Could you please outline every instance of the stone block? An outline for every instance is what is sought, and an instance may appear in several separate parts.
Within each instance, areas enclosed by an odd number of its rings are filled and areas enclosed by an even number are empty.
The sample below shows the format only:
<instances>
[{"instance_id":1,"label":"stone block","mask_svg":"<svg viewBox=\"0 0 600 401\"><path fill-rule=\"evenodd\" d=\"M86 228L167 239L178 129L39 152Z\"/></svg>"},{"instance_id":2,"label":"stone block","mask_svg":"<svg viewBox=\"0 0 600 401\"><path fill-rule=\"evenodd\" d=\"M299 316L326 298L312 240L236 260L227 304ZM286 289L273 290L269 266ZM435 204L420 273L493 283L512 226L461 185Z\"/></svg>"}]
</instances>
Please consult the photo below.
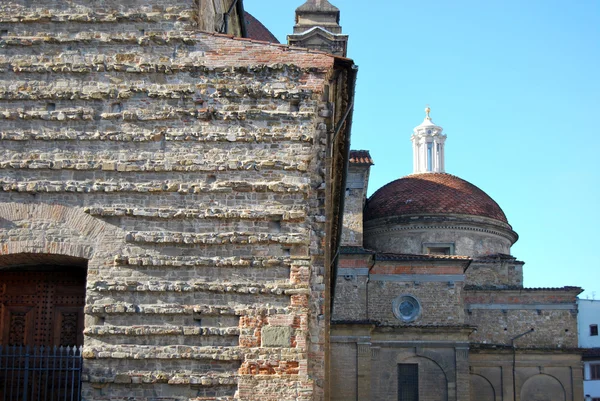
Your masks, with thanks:
<instances>
[{"instance_id":1,"label":"stone block","mask_svg":"<svg viewBox=\"0 0 600 401\"><path fill-rule=\"evenodd\" d=\"M261 333L262 347L290 347L291 341L292 327L267 326L262 328Z\"/></svg>"}]
</instances>

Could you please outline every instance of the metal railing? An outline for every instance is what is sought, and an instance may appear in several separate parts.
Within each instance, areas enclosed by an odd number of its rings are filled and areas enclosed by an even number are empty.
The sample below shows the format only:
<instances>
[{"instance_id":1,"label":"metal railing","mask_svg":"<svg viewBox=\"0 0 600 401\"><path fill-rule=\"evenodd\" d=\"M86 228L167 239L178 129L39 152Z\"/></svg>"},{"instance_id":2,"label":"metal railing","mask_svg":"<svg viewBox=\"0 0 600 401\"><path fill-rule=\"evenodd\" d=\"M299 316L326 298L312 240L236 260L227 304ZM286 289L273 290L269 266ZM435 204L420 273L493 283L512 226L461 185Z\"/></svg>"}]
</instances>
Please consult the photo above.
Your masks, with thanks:
<instances>
[{"instance_id":1,"label":"metal railing","mask_svg":"<svg viewBox=\"0 0 600 401\"><path fill-rule=\"evenodd\" d=\"M37 347L23 346L0 346L0 400L5 401L81 401L82 347L47 347L41 346Z\"/></svg>"}]
</instances>

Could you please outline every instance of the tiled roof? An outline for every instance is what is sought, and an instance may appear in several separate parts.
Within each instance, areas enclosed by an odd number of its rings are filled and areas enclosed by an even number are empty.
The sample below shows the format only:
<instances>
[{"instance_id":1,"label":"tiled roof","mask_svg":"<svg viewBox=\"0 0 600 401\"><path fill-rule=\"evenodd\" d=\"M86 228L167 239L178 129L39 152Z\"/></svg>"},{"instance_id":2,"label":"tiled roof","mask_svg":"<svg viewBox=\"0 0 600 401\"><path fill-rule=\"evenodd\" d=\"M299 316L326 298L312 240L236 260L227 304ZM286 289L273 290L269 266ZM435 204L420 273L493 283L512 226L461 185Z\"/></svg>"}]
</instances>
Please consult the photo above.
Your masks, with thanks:
<instances>
[{"instance_id":1,"label":"tiled roof","mask_svg":"<svg viewBox=\"0 0 600 401\"><path fill-rule=\"evenodd\" d=\"M341 246L340 249L340 253L343 254L375 254L375 251L370 250L359 246Z\"/></svg>"},{"instance_id":2,"label":"tiled roof","mask_svg":"<svg viewBox=\"0 0 600 401\"><path fill-rule=\"evenodd\" d=\"M582 353L582 348L564 347L550 347L546 346L542 347L524 347L520 346L516 348L521 352L546 352L569 353ZM470 344L470 351L484 350L494 350L501 351L503 350L508 351L513 349L511 345L507 344L488 344L472 342Z\"/></svg>"},{"instance_id":3,"label":"tiled roof","mask_svg":"<svg viewBox=\"0 0 600 401\"><path fill-rule=\"evenodd\" d=\"M246 26L247 37L251 39L263 41L273 43L279 43L278 39L258 20L249 13L245 12L244 14Z\"/></svg>"},{"instance_id":4,"label":"tiled roof","mask_svg":"<svg viewBox=\"0 0 600 401\"><path fill-rule=\"evenodd\" d=\"M582 348L583 354L583 358L600 358L600 348Z\"/></svg>"},{"instance_id":5,"label":"tiled roof","mask_svg":"<svg viewBox=\"0 0 600 401\"><path fill-rule=\"evenodd\" d=\"M454 261L456 260L461 261L469 261L472 259L468 256L452 255L444 255L422 254L407 254L385 253L376 253L376 260L383 260L406 261L445 261L443 260Z\"/></svg>"},{"instance_id":6,"label":"tiled roof","mask_svg":"<svg viewBox=\"0 0 600 401\"><path fill-rule=\"evenodd\" d=\"M524 262L517 260L514 256L500 253L496 253L498 254L494 254L479 256L474 258L474 262L479 263L494 263L506 261L511 262L517 264L524 264Z\"/></svg>"},{"instance_id":7,"label":"tiled roof","mask_svg":"<svg viewBox=\"0 0 600 401\"><path fill-rule=\"evenodd\" d=\"M508 223L507 218L498 204L483 191L474 185L456 176L444 173L423 173L410 175L392 182L379 189L368 200L365 212L365 219L370 220L383 217L403 215L434 214L460 214L486 217Z\"/></svg>"},{"instance_id":8,"label":"tiled roof","mask_svg":"<svg viewBox=\"0 0 600 401\"><path fill-rule=\"evenodd\" d=\"M349 158L349 162L353 164L365 164L372 165L374 164L372 159L368 150L350 150Z\"/></svg>"},{"instance_id":9,"label":"tiled roof","mask_svg":"<svg viewBox=\"0 0 600 401\"><path fill-rule=\"evenodd\" d=\"M438 329L442 328L449 329L474 329L477 327L470 325L465 324L463 325L454 325L450 324L446 325L440 324L441 325L430 324L422 325L397 322L399 323L385 323L374 320L333 320L331 324L338 325L372 325L378 327L384 328L388 327L390 328L421 329Z\"/></svg>"},{"instance_id":10,"label":"tiled roof","mask_svg":"<svg viewBox=\"0 0 600 401\"><path fill-rule=\"evenodd\" d=\"M551 291L564 292L579 291L579 293L584 290L580 287L573 286L557 287L552 287L548 288L544 287L538 287L530 288L526 287L512 286L498 287L489 285L485 286L467 285L463 288L468 291L524 291L528 292L539 291Z\"/></svg>"}]
</instances>

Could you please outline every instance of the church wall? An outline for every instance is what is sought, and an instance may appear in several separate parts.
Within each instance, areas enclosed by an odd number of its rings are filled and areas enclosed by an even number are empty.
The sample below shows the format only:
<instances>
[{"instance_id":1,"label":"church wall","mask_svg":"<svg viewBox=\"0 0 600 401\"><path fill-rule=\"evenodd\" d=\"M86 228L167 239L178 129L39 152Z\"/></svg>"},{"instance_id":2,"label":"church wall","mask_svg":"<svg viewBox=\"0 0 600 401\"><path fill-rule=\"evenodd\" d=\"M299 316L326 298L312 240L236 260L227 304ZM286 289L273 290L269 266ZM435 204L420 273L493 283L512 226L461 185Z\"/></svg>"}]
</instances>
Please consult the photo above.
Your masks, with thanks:
<instances>
[{"instance_id":1,"label":"church wall","mask_svg":"<svg viewBox=\"0 0 600 401\"><path fill-rule=\"evenodd\" d=\"M513 353L511 349L499 350L489 350L477 349L470 352L469 357L471 384L471 401L525 401L534 400L565 401L583 400L581 357L578 352L552 351L516 350L513 362Z\"/></svg>"},{"instance_id":2,"label":"church wall","mask_svg":"<svg viewBox=\"0 0 600 401\"><path fill-rule=\"evenodd\" d=\"M376 223L370 222L365 223L365 237L364 242L366 248L387 252L418 254L426 253L425 244L453 244L455 254L475 257L479 256L499 253L510 254L511 241L505 237L491 232L487 232L476 224L470 227L464 224L447 222L440 221L439 225L424 224L417 221L413 223L399 224L391 224L385 228L381 227L383 222L380 221Z\"/></svg>"},{"instance_id":3,"label":"church wall","mask_svg":"<svg viewBox=\"0 0 600 401\"><path fill-rule=\"evenodd\" d=\"M466 322L478 328L470 337L470 341L486 344L510 344L510 339L533 328L534 331L514 341L519 347L560 348L577 348L577 308L575 303L576 295L581 290L543 291L512 290L486 291L477 291L465 290L465 296Z\"/></svg>"},{"instance_id":4,"label":"church wall","mask_svg":"<svg viewBox=\"0 0 600 401\"><path fill-rule=\"evenodd\" d=\"M334 57L188 31L195 23L187 17L191 1L105 1L92 3L99 14L113 9L144 14L101 24L84 18L91 9L69 2L3 2L0 6L3 51L0 57L0 170L0 235L2 256L21 253L65 254L88 259L83 395L86 400L180 398L238 395L240 399L279 400L285 398L319 399L323 396L324 362L325 237L325 136L332 123L322 94L333 72ZM59 22L10 22L40 6L65 15ZM107 32L101 35L87 34L97 28Z\"/></svg>"},{"instance_id":5,"label":"church wall","mask_svg":"<svg viewBox=\"0 0 600 401\"><path fill-rule=\"evenodd\" d=\"M399 378L399 364L417 365L419 391L419 400L469 401L468 337L470 330L464 327L430 326L378 327L372 324L356 323L337 324L333 323L331 336L333 359L332 382L334 386L332 393L333 400L345 401L358 400L391 400L398 399Z\"/></svg>"},{"instance_id":6,"label":"church wall","mask_svg":"<svg viewBox=\"0 0 600 401\"><path fill-rule=\"evenodd\" d=\"M331 347L331 351L333 356L331 367L332 374L331 379L332 381L331 386L332 390L331 401L344 401L357 400L358 392L358 368L357 364L358 356L357 350L358 346L353 342L340 343L332 342Z\"/></svg>"},{"instance_id":7,"label":"church wall","mask_svg":"<svg viewBox=\"0 0 600 401\"><path fill-rule=\"evenodd\" d=\"M451 283L447 281L439 282L385 281L380 279L375 275L371 275L368 285L368 318L385 324L398 324L399 320L394 316L392 304L397 297L403 295L409 295L414 297L421 303L421 314L415 323L420 325L437 324L445 324L456 325L464 323L464 310L462 304L462 282Z\"/></svg>"},{"instance_id":8,"label":"church wall","mask_svg":"<svg viewBox=\"0 0 600 401\"><path fill-rule=\"evenodd\" d=\"M466 285L485 286L494 286L501 287L512 286L523 287L523 268L522 264L497 262L491 263L481 263L475 260L469 267L466 273Z\"/></svg>"},{"instance_id":9,"label":"church wall","mask_svg":"<svg viewBox=\"0 0 600 401\"><path fill-rule=\"evenodd\" d=\"M333 304L332 319L335 321L359 320L360 321L367 320L367 287L368 275L355 274L354 272L349 272L342 268L338 270L338 274L336 286L335 297Z\"/></svg>"},{"instance_id":10,"label":"church wall","mask_svg":"<svg viewBox=\"0 0 600 401\"><path fill-rule=\"evenodd\" d=\"M517 340L519 346L542 347L577 347L576 322L576 317L572 311L564 310L525 310L521 309L511 310L485 310L473 310L467 314L467 323L478 327L477 332L471 335L470 340L488 344L505 344L510 343L510 338L534 328L531 334Z\"/></svg>"},{"instance_id":11,"label":"church wall","mask_svg":"<svg viewBox=\"0 0 600 401\"><path fill-rule=\"evenodd\" d=\"M369 173L369 165L356 165L351 163L348 170L346 186L346 193L345 197L342 239L342 245L347 246L363 246L363 211L367 189Z\"/></svg>"}]
</instances>

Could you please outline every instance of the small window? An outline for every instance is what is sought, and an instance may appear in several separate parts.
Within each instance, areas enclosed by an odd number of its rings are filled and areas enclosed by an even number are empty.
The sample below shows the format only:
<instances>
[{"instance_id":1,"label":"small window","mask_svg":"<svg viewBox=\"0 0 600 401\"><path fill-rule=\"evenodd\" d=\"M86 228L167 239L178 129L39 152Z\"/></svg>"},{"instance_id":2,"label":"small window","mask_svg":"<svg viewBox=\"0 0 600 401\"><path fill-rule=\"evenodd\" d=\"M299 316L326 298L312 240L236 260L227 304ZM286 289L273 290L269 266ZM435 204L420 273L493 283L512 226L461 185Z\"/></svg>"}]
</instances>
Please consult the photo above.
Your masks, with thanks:
<instances>
[{"instance_id":1,"label":"small window","mask_svg":"<svg viewBox=\"0 0 600 401\"><path fill-rule=\"evenodd\" d=\"M410 323L416 320L420 315L421 311L421 307L419 301L414 297L410 295L404 295L398 297L394 300L392 304L393 310L394 315L400 320L405 323Z\"/></svg>"},{"instance_id":2,"label":"small window","mask_svg":"<svg viewBox=\"0 0 600 401\"><path fill-rule=\"evenodd\" d=\"M600 380L600 364L590 364L590 379L593 380Z\"/></svg>"},{"instance_id":3,"label":"small window","mask_svg":"<svg viewBox=\"0 0 600 401\"><path fill-rule=\"evenodd\" d=\"M597 324L594 324L590 325L590 336L598 336L598 326Z\"/></svg>"},{"instance_id":4,"label":"small window","mask_svg":"<svg viewBox=\"0 0 600 401\"><path fill-rule=\"evenodd\" d=\"M454 255L454 243L424 243L422 249L423 247L423 254L438 255Z\"/></svg>"},{"instance_id":5,"label":"small window","mask_svg":"<svg viewBox=\"0 0 600 401\"><path fill-rule=\"evenodd\" d=\"M427 251L428 254L437 255L450 255L450 247L430 247L427 249L428 253Z\"/></svg>"},{"instance_id":6,"label":"small window","mask_svg":"<svg viewBox=\"0 0 600 401\"><path fill-rule=\"evenodd\" d=\"M432 150L433 144L431 143L427 143L427 171L431 172L433 169L433 162L432 158L433 158Z\"/></svg>"}]
</instances>

